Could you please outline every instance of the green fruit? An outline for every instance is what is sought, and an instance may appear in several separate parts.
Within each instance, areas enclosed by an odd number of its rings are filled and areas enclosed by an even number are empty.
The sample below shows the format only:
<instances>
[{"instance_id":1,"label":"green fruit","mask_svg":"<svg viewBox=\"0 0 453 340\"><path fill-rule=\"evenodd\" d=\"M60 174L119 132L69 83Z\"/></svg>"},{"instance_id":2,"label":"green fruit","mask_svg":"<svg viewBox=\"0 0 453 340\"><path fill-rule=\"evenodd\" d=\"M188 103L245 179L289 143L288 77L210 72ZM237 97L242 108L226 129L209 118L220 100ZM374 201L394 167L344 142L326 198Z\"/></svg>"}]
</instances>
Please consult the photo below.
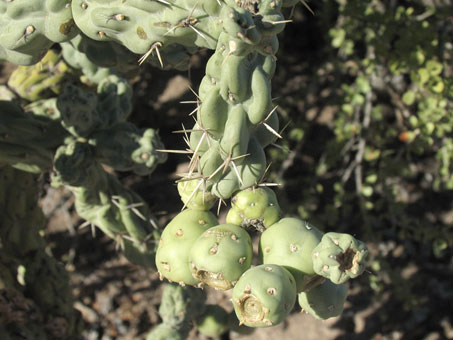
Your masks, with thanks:
<instances>
[{"instance_id":1,"label":"green fruit","mask_svg":"<svg viewBox=\"0 0 453 340\"><path fill-rule=\"evenodd\" d=\"M218 289L226 290L230 289L234 286L241 275L250 267L252 259L252 246L251 239L247 232L241 228L237 226L229 224L223 224L211 228L205 231L194 243L190 252L189 261L194 277L208 285Z\"/></svg>"},{"instance_id":2,"label":"green fruit","mask_svg":"<svg viewBox=\"0 0 453 340\"><path fill-rule=\"evenodd\" d=\"M226 218L226 222L232 224L239 225L244 228L250 228L262 231L269 227L279 220L281 212L275 193L270 189L266 187L254 187L238 192L231 200L232 207L229 211Z\"/></svg>"},{"instance_id":3,"label":"green fruit","mask_svg":"<svg viewBox=\"0 0 453 340\"><path fill-rule=\"evenodd\" d=\"M297 295L295 281L291 274L287 270L280 266L273 264L265 264L251 268L242 275L233 290L233 296L232 300L236 314L241 324L251 327L266 327L273 326L283 321L292 309L295 303Z\"/></svg>"},{"instance_id":4,"label":"green fruit","mask_svg":"<svg viewBox=\"0 0 453 340\"><path fill-rule=\"evenodd\" d=\"M313 288L308 291L299 293L298 298L299 304L302 310L310 314L318 319L324 320L329 318L338 316L342 313L347 294L347 289L345 285L338 285L333 283L329 280L325 280L325 282Z\"/></svg>"},{"instance_id":5,"label":"green fruit","mask_svg":"<svg viewBox=\"0 0 453 340\"><path fill-rule=\"evenodd\" d=\"M297 283L298 292L302 289L304 276L316 274L313 268L312 255L312 251L318 244L322 237L322 233L315 227L306 222L296 218L283 218L264 231L261 236L259 248L259 252L263 263L268 264L273 263L283 266L291 272Z\"/></svg>"},{"instance_id":6,"label":"green fruit","mask_svg":"<svg viewBox=\"0 0 453 340\"><path fill-rule=\"evenodd\" d=\"M196 210L207 211L211 209L217 199L216 197L212 195L209 191L205 190L203 180L192 179L194 180L185 180L178 182L177 186L178 192L184 204L190 209Z\"/></svg>"},{"instance_id":7,"label":"green fruit","mask_svg":"<svg viewBox=\"0 0 453 340\"><path fill-rule=\"evenodd\" d=\"M368 256L368 249L364 243L356 239L352 235L341 233L328 232L324 235L321 241L313 250L312 254L314 271L319 275L330 279L333 283L338 284L344 283L351 278L355 278L363 273L365 269Z\"/></svg>"},{"instance_id":8,"label":"green fruit","mask_svg":"<svg viewBox=\"0 0 453 340\"><path fill-rule=\"evenodd\" d=\"M205 311L199 318L196 322L198 331L202 334L211 337L218 337L224 333L228 330L229 322L229 315L227 311L223 308L217 305L207 305Z\"/></svg>"},{"instance_id":9,"label":"green fruit","mask_svg":"<svg viewBox=\"0 0 453 340\"><path fill-rule=\"evenodd\" d=\"M162 279L164 277L171 281L180 283L182 285L198 285L201 281L193 277L189 264L189 256L190 250L195 241L202 233L218 223L216 218L212 213L204 211L197 211L188 209L181 212L168 224L162 233L156 255L156 265Z\"/></svg>"}]
</instances>

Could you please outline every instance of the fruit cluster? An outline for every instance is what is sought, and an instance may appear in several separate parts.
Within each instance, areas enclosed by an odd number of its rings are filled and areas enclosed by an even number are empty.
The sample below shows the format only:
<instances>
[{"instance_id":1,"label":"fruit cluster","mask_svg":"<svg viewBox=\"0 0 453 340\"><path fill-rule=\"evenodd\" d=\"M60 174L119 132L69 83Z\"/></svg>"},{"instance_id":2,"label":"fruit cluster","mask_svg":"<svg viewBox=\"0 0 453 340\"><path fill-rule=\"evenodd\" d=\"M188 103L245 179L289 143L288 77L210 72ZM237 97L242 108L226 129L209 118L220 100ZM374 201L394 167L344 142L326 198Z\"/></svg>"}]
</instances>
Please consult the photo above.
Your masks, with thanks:
<instances>
[{"instance_id":1,"label":"fruit cluster","mask_svg":"<svg viewBox=\"0 0 453 340\"><path fill-rule=\"evenodd\" d=\"M281 218L282 214L274 192L267 187L254 187L240 191L232 198L232 206L227 215L225 224L219 224L215 215L209 211L214 201L211 195L193 185L193 181L178 183L178 189L187 208L173 218L163 231L156 254L156 263L161 279L165 278L182 286L189 285L200 287L209 286L221 290L233 289L232 297L235 313L241 324L251 327L265 327L275 325L283 321L293 308L297 298L302 309L319 319L326 319L341 314L346 297L347 288L345 282L362 274L365 268L368 252L366 245L349 234L329 232L323 234L319 229L300 219L291 217ZM252 238L248 232L261 231L258 254L260 265L252 266L253 255Z\"/></svg>"}]
</instances>

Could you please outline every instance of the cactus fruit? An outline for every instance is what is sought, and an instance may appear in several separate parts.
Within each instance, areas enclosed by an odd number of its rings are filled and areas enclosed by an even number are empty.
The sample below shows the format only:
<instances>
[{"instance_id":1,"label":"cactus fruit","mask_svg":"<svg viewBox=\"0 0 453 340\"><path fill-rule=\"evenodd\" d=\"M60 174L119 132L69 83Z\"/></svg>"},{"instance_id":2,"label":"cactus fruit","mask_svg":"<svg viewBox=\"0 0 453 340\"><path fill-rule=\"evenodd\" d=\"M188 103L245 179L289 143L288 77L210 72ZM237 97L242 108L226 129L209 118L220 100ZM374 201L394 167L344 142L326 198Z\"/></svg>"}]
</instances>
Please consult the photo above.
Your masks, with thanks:
<instances>
[{"instance_id":1,"label":"cactus fruit","mask_svg":"<svg viewBox=\"0 0 453 340\"><path fill-rule=\"evenodd\" d=\"M226 219L227 223L235 224L247 229L250 228L258 230L262 232L280 219L281 211L276 197L274 191L266 187L255 187L238 192L231 200L232 207L228 212Z\"/></svg>"},{"instance_id":2,"label":"cactus fruit","mask_svg":"<svg viewBox=\"0 0 453 340\"><path fill-rule=\"evenodd\" d=\"M347 294L347 287L343 284L333 284L330 280L326 279L323 283L306 291L299 293L298 300L300 306L302 310L321 320L325 320L329 318L338 316L342 313Z\"/></svg>"},{"instance_id":3,"label":"cactus fruit","mask_svg":"<svg viewBox=\"0 0 453 340\"><path fill-rule=\"evenodd\" d=\"M162 233L156 255L156 266L159 272L161 279L164 277L171 281L179 283L182 285L198 285L200 281L192 276L191 270L189 266L189 253L192 246L196 239L205 231L218 224L216 217L210 212L187 209L181 212L171 220Z\"/></svg>"},{"instance_id":4,"label":"cactus fruit","mask_svg":"<svg viewBox=\"0 0 453 340\"><path fill-rule=\"evenodd\" d=\"M229 322L229 313L223 308L217 305L206 305L205 311L196 321L197 328L200 333L206 336L216 338L220 336L228 330Z\"/></svg>"},{"instance_id":5,"label":"cactus fruit","mask_svg":"<svg viewBox=\"0 0 453 340\"><path fill-rule=\"evenodd\" d=\"M272 264L263 264L250 269L243 274L237 283L233 290L233 296L232 300L235 312L241 324L252 327L266 327L273 326L283 321L293 308L297 297L295 281L290 272L278 265Z\"/></svg>"},{"instance_id":6,"label":"cactus fruit","mask_svg":"<svg viewBox=\"0 0 453 340\"><path fill-rule=\"evenodd\" d=\"M313 249L312 255L314 271L318 274L329 279L336 284L342 284L351 278L355 278L363 273L368 257L368 249L364 243L356 239L352 235L341 233L330 232L323 235L321 242Z\"/></svg>"},{"instance_id":7,"label":"cactus fruit","mask_svg":"<svg viewBox=\"0 0 453 340\"><path fill-rule=\"evenodd\" d=\"M245 230L237 226L229 224L221 224L207 230L194 242L190 252L189 261L194 277L208 285L217 289L226 290L230 289L234 286L241 275L250 267L252 259L252 247L251 238Z\"/></svg>"},{"instance_id":8,"label":"cactus fruit","mask_svg":"<svg viewBox=\"0 0 453 340\"><path fill-rule=\"evenodd\" d=\"M313 268L312 255L312 251L321 240L322 234L316 227L312 226L307 222L296 218L283 218L264 231L261 235L259 249L259 253L263 263L268 264L274 263L285 267L295 278L298 292L302 289L303 285L304 276L316 274Z\"/></svg>"},{"instance_id":9,"label":"cactus fruit","mask_svg":"<svg viewBox=\"0 0 453 340\"><path fill-rule=\"evenodd\" d=\"M204 181L201 179L192 179L194 180L179 181L177 185L178 192L182 201L183 201L184 205L190 209L197 210L206 211L211 209L218 197L213 196L210 192L205 189L204 185Z\"/></svg>"}]
</instances>

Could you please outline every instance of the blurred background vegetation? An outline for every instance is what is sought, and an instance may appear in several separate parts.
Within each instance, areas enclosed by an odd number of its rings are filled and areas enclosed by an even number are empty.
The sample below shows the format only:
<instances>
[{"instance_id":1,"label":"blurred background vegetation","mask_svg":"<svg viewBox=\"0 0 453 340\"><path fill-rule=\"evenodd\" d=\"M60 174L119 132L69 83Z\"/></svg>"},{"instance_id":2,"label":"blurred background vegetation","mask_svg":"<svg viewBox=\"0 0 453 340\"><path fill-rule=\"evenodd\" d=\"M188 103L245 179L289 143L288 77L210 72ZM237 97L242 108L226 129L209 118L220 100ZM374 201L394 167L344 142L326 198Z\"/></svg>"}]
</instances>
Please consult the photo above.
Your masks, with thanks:
<instances>
[{"instance_id":1,"label":"blurred background vegetation","mask_svg":"<svg viewBox=\"0 0 453 340\"><path fill-rule=\"evenodd\" d=\"M286 138L268 151L272 163L270 181L282 183L278 191L281 204L288 212L309 220L321 229L353 233L369 245L372 256L369 271L354 283L363 289L359 299L350 298L355 308L378 301L380 305L360 334L349 335L343 339L370 339L374 337L406 339L453 339L452 321L453 311L453 138L453 73L453 7L449 1L426 1L329 0L309 2L314 15L302 7L296 8L293 19L296 24L287 26L282 36L277 75L273 83Z\"/></svg>"}]
</instances>

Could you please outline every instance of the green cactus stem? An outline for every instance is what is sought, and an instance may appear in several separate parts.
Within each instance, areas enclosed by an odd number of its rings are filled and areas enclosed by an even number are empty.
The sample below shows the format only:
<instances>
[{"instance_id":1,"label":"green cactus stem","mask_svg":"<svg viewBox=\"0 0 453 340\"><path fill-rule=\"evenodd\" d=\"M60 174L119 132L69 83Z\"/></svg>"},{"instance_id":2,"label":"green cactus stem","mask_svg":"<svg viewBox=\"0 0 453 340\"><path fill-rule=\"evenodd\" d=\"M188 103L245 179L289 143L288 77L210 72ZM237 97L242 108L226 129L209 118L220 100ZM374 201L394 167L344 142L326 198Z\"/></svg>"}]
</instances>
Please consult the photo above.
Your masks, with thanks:
<instances>
[{"instance_id":1,"label":"green cactus stem","mask_svg":"<svg viewBox=\"0 0 453 340\"><path fill-rule=\"evenodd\" d=\"M71 1L39 0L34 1L32 6L28 1L20 0L14 1L2 1L0 4L0 26L2 29L0 32L0 59L6 60L21 65L30 65L39 61L53 44L67 41L73 38L79 31L74 22L71 9L69 5Z\"/></svg>"},{"instance_id":2,"label":"green cactus stem","mask_svg":"<svg viewBox=\"0 0 453 340\"><path fill-rule=\"evenodd\" d=\"M93 149L86 143L75 141L69 141L68 145L63 145L57 150L54 161L53 185L57 186L63 184L75 194L75 206L78 214L88 222L98 227L107 235L117 241L121 248L129 246L136 250L130 249L124 255L133 255L128 259L134 263L154 267L156 245L155 240L159 238L159 233L151 224L149 206L134 192L124 187L115 176L108 174L94 158Z\"/></svg>"},{"instance_id":3,"label":"green cactus stem","mask_svg":"<svg viewBox=\"0 0 453 340\"><path fill-rule=\"evenodd\" d=\"M204 312L206 296L204 291L188 286L183 287L177 285L167 284L164 288L159 309L159 313L163 321L148 334L147 339L151 340L172 340L185 339L190 331L193 327L195 319Z\"/></svg>"}]
</instances>

